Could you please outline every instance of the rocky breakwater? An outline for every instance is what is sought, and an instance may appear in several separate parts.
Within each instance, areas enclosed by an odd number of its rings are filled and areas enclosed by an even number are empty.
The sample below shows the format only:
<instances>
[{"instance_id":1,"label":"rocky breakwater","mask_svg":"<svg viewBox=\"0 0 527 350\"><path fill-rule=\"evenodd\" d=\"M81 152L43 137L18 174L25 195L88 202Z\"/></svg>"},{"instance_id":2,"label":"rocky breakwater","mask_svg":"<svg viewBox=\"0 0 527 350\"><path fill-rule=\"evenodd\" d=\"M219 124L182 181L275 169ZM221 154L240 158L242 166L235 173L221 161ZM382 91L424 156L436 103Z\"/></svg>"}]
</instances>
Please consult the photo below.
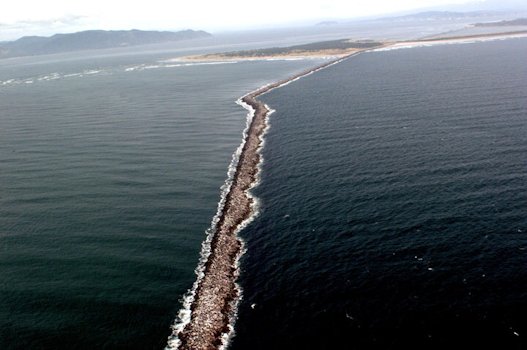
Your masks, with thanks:
<instances>
[{"instance_id":1,"label":"rocky breakwater","mask_svg":"<svg viewBox=\"0 0 527 350\"><path fill-rule=\"evenodd\" d=\"M260 151L263 136L267 126L267 117L270 112L266 105L259 101L257 97L273 89L289 83L304 76L341 61L351 56L345 57L330 61L281 81L265 86L245 96L241 99L245 107L253 110L253 117L247 132L244 145L241 152L231 184L230 190L225 198L224 206L216 225L210 245L210 253L204 267L202 277L198 281L193 300L190 306L190 320L183 328L174 334L177 338L178 349L185 350L211 350L220 348L224 345L232 329L238 301L240 297L240 291L236 284L238 273L237 262L242 252L242 242L237 235L240 225L254 215L253 199L248 192L257 180L261 156Z\"/></svg>"}]
</instances>

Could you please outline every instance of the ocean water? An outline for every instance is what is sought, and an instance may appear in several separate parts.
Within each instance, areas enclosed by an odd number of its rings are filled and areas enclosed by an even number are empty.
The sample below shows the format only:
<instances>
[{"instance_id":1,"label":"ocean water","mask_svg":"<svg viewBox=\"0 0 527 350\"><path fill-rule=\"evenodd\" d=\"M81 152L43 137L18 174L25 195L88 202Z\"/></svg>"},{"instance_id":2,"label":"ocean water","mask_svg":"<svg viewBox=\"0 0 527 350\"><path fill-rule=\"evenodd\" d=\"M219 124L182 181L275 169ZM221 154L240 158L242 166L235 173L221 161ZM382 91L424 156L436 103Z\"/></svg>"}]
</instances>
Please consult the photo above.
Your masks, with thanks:
<instances>
[{"instance_id":1,"label":"ocean water","mask_svg":"<svg viewBox=\"0 0 527 350\"><path fill-rule=\"evenodd\" d=\"M162 349L166 344L183 295L193 284L202 241L214 215L232 155L240 143L246 120L246 111L235 103L240 96L258 87L315 65L318 61L282 61L203 65L183 65L169 60L174 54L157 52L137 54L70 54L0 61L0 349Z\"/></svg>"},{"instance_id":2,"label":"ocean water","mask_svg":"<svg viewBox=\"0 0 527 350\"><path fill-rule=\"evenodd\" d=\"M274 109L265 143L262 181L254 192L260 199L260 216L241 233L248 249L242 260L241 285L244 293L231 349L527 349L527 97L527 39L502 41L373 52L357 56L262 96L262 100Z\"/></svg>"}]
</instances>

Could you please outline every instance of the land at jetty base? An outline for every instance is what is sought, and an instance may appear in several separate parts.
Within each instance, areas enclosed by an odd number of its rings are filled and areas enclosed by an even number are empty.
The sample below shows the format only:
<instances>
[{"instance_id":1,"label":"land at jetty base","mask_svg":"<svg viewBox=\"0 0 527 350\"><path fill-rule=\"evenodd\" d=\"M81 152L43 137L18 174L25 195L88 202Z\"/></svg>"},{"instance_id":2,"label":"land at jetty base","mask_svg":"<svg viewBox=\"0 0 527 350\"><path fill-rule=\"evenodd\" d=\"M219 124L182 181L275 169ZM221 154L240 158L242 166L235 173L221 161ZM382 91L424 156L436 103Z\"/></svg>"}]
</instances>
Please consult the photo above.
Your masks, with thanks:
<instances>
[{"instance_id":1,"label":"land at jetty base","mask_svg":"<svg viewBox=\"0 0 527 350\"><path fill-rule=\"evenodd\" d=\"M409 47L468 42L476 41L493 40L527 37L527 30L522 31L456 36L442 36L413 40L389 41L360 40L344 39L325 41L286 47L278 47L238 51L186 56L174 59L174 61L208 62L225 61L245 61L286 59L290 60L299 59L321 59L325 58L329 59L342 58L359 52L376 49Z\"/></svg>"}]
</instances>

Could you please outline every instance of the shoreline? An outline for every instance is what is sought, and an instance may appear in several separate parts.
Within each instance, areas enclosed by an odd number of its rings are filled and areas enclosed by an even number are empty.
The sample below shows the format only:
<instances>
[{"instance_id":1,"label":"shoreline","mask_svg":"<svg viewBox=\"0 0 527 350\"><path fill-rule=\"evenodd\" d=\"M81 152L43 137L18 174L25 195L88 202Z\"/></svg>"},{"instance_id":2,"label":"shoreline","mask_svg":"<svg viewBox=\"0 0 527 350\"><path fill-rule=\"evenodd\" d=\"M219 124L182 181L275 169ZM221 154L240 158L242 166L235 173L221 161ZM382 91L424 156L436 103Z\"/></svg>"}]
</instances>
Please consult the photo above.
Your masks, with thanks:
<instances>
[{"instance_id":1,"label":"shoreline","mask_svg":"<svg viewBox=\"0 0 527 350\"><path fill-rule=\"evenodd\" d=\"M202 260L197 270L198 278L183 307L188 309L179 314L180 321L174 327L166 349L201 350L220 349L226 347L234 330L233 325L236 319L237 304L241 299L241 290L236 282L239 272L238 262L243 253L243 242L236 234L257 215L256 207L257 201L249 192L259 181L260 164L262 159L261 152L264 134L268 127L268 117L272 111L256 98L261 95L344 60L367 50L362 50L324 63L290 77L262 87L241 97L237 102L248 110L248 127L240 146L241 150L236 163L236 151L233 161L235 168L230 185L228 179L225 196L218 206L218 214L213 221L213 228L202 248Z\"/></svg>"},{"instance_id":2,"label":"shoreline","mask_svg":"<svg viewBox=\"0 0 527 350\"><path fill-rule=\"evenodd\" d=\"M498 32L494 33L478 34L462 35L449 37L447 36L442 36L432 37L416 40L402 41L397 43L414 42L436 42L456 40L484 39L487 38L498 38L502 37L505 38L509 38L509 37L513 38L517 36L527 35L527 30L519 30L521 31Z\"/></svg>"},{"instance_id":3,"label":"shoreline","mask_svg":"<svg viewBox=\"0 0 527 350\"><path fill-rule=\"evenodd\" d=\"M349 49L347 50L323 50L308 52L293 52L284 54L253 56L228 56L222 53L181 57L176 60L180 62L208 62L223 61L227 62L246 61L278 60L292 60L315 59L321 59L325 58L332 59L342 58L362 51L365 49Z\"/></svg>"}]
</instances>

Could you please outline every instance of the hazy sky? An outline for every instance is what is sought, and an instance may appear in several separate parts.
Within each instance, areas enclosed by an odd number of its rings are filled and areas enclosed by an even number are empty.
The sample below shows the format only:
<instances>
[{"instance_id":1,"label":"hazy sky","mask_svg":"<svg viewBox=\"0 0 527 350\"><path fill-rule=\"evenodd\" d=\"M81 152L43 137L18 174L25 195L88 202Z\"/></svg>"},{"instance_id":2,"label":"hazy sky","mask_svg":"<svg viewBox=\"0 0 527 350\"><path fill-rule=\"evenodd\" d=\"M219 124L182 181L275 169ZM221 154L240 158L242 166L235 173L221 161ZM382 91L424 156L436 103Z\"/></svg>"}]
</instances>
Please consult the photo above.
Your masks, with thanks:
<instances>
[{"instance_id":1,"label":"hazy sky","mask_svg":"<svg viewBox=\"0 0 527 350\"><path fill-rule=\"evenodd\" d=\"M255 27L324 18L349 18L382 14L421 8L432 6L473 2L478 0L324 0L271 0L261 1L223 0L159 0L137 1L91 0L12 0L3 5L0 14L0 40L12 39L25 35L47 35L59 32L69 32L88 29L161 29L172 30L189 28L213 31ZM243 6L249 4L249 9Z\"/></svg>"}]
</instances>

